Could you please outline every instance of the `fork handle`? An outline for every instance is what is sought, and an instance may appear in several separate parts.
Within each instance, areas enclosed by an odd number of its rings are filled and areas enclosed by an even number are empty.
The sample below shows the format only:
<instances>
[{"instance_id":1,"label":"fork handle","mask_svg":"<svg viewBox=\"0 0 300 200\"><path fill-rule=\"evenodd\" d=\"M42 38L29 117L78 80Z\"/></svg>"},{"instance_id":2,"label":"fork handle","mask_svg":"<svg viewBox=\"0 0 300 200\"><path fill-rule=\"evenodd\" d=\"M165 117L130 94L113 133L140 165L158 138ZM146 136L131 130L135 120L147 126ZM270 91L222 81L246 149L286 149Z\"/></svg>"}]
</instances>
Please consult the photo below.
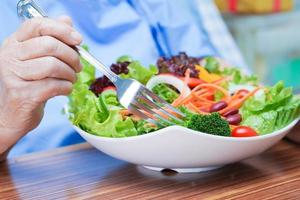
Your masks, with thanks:
<instances>
[{"instance_id":1,"label":"fork handle","mask_svg":"<svg viewBox=\"0 0 300 200\"><path fill-rule=\"evenodd\" d=\"M35 0L20 0L17 6L17 10L18 14L19 17L25 19L29 19L37 17L47 17L47 16L43 11L34 1ZM108 78L114 83L119 79L118 75L117 75L113 72L107 68L106 69L105 65L98 60L90 53L80 46L75 46L75 50L88 62L99 70Z\"/></svg>"}]
</instances>

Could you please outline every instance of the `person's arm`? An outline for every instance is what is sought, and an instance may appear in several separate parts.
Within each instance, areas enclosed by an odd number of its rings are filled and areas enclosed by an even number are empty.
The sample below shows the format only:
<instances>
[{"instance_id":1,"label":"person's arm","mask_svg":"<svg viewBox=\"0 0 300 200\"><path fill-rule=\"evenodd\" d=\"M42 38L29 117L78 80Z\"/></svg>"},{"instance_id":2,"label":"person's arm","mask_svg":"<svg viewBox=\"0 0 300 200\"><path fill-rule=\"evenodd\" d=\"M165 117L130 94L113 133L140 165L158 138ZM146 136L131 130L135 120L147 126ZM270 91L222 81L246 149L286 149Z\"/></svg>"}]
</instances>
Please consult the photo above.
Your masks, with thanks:
<instances>
[{"instance_id":1,"label":"person's arm","mask_svg":"<svg viewBox=\"0 0 300 200\"><path fill-rule=\"evenodd\" d=\"M78 53L69 46L79 45L82 39L81 35L73 29L69 18L64 17L59 20L53 20L46 18L38 18L26 21L19 30L7 39L0 48L0 144L0 156L3 161L12 146L27 133L36 127L42 119L44 106L47 100L55 96L66 95L70 93L72 89L72 85L76 80L76 72L82 70Z\"/></svg>"}]
</instances>

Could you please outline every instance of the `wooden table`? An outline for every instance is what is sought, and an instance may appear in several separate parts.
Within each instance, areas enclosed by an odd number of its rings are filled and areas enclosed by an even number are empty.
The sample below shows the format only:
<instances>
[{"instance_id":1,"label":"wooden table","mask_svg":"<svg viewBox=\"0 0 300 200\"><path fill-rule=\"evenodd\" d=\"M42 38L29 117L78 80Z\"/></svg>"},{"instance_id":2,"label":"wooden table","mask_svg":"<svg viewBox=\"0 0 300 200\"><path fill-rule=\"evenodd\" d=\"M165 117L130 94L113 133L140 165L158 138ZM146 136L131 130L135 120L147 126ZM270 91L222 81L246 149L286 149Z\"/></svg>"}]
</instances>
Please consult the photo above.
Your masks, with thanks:
<instances>
[{"instance_id":1,"label":"wooden table","mask_svg":"<svg viewBox=\"0 0 300 200\"><path fill-rule=\"evenodd\" d=\"M259 199L300 199L300 145L294 144L287 141L282 141L268 151L260 155L242 162L230 165L214 171L195 174L177 174L171 171L162 173L152 171L114 159L101 153L87 144L82 144L59 149L50 152L36 153L9 160L0 164L0 199L70 199L176 199L248 199L252 200Z\"/></svg>"}]
</instances>

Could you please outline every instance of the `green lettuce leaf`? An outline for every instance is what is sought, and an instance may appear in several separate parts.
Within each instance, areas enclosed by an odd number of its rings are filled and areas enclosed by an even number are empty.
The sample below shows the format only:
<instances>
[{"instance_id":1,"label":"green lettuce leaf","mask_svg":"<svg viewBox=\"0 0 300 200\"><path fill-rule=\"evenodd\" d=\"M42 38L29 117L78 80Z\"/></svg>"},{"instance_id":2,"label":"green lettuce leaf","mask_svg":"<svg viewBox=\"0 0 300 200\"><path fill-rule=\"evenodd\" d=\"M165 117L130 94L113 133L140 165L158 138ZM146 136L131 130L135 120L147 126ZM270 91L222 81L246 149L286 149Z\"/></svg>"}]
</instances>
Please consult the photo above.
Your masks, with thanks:
<instances>
[{"instance_id":1,"label":"green lettuce leaf","mask_svg":"<svg viewBox=\"0 0 300 200\"><path fill-rule=\"evenodd\" d=\"M169 103L171 103L176 99L180 96L179 95L178 92L173 89L166 84L162 84L164 83L160 84L159 84L153 87L152 90L154 93Z\"/></svg>"},{"instance_id":2,"label":"green lettuce leaf","mask_svg":"<svg viewBox=\"0 0 300 200\"><path fill-rule=\"evenodd\" d=\"M220 72L220 75L225 76L232 76L233 78L232 82L235 84L239 85L242 84L246 84L257 85L258 83L258 77L254 75L244 75L240 70L240 69L232 67L233 68L229 67L231 68L224 68L223 71Z\"/></svg>"},{"instance_id":3,"label":"green lettuce leaf","mask_svg":"<svg viewBox=\"0 0 300 200\"><path fill-rule=\"evenodd\" d=\"M107 91L103 91L99 97L108 108L108 110L116 110L114 109L120 110L122 107L118 100L116 91L114 90L105 90Z\"/></svg>"},{"instance_id":4,"label":"green lettuce leaf","mask_svg":"<svg viewBox=\"0 0 300 200\"><path fill-rule=\"evenodd\" d=\"M95 71L94 67L90 65L82 59L83 68L82 72L79 73L77 81L74 85L72 93L69 96L68 110L69 116L70 121L75 125L79 127L83 130L95 135L106 137L125 137L137 135L138 133L133 122L130 118L123 120L119 110L123 108L118 101L116 92L113 90L106 90L98 97L92 92L89 89L90 84L95 80Z\"/></svg>"},{"instance_id":5,"label":"green lettuce leaf","mask_svg":"<svg viewBox=\"0 0 300 200\"><path fill-rule=\"evenodd\" d=\"M126 120L122 121L118 121L115 126L117 134L113 136L116 137L127 137L134 136L138 135L138 131L137 131L133 122L131 118L127 118Z\"/></svg>"},{"instance_id":6,"label":"green lettuce leaf","mask_svg":"<svg viewBox=\"0 0 300 200\"><path fill-rule=\"evenodd\" d=\"M158 73L158 70L156 66L152 65L150 65L148 69L142 66L140 62L136 61L134 61L130 63L128 67L129 73L127 74L121 74L119 75L123 78L131 78L136 80L143 84L146 84L150 78L154 75Z\"/></svg>"},{"instance_id":7,"label":"green lettuce leaf","mask_svg":"<svg viewBox=\"0 0 300 200\"><path fill-rule=\"evenodd\" d=\"M247 118L244 121L243 119L242 125L251 127L255 129L258 134L262 135L273 132L275 130L276 126L276 122L278 114L278 112L274 111L268 111L270 112L266 112L256 115L252 115Z\"/></svg>"},{"instance_id":8,"label":"green lettuce leaf","mask_svg":"<svg viewBox=\"0 0 300 200\"><path fill-rule=\"evenodd\" d=\"M281 81L272 87L268 88L263 92L250 98L245 102L240 111L243 119L242 124L252 127L260 134L270 133L274 131L284 127L300 116L300 99L294 96L293 97L292 88L283 86L285 84Z\"/></svg>"},{"instance_id":9,"label":"green lettuce leaf","mask_svg":"<svg viewBox=\"0 0 300 200\"><path fill-rule=\"evenodd\" d=\"M282 106L277 109L278 114L278 118L276 122L276 129L280 129L282 128L293 121L294 119L299 118L300 114L300 99L295 97L293 97L288 103L286 106Z\"/></svg>"},{"instance_id":10,"label":"green lettuce leaf","mask_svg":"<svg viewBox=\"0 0 300 200\"><path fill-rule=\"evenodd\" d=\"M221 69L219 61L216 58L212 57L207 57L203 59L207 62L205 62L205 68L208 72L218 74L222 76L232 76L233 78L232 82L235 84L239 85L242 84L246 84L257 85L258 83L258 77L254 75L244 75L239 68L233 67L227 67L223 69Z\"/></svg>"},{"instance_id":11,"label":"green lettuce leaf","mask_svg":"<svg viewBox=\"0 0 300 200\"><path fill-rule=\"evenodd\" d=\"M77 98L72 97L73 102L78 100L84 103L82 104L75 104L78 106L76 110L71 109L70 114L71 112L70 119L74 125L78 126L82 129L92 134L105 137L125 137L137 135L137 131L133 123L130 118L123 120L120 111L120 107L117 106L114 101L110 101L113 97L108 95L107 93L98 97L97 97L91 92L87 92L84 98L76 96ZM73 104L69 104L70 108L74 108Z\"/></svg>"},{"instance_id":12,"label":"green lettuce leaf","mask_svg":"<svg viewBox=\"0 0 300 200\"><path fill-rule=\"evenodd\" d=\"M219 74L220 72L220 66L219 62L216 58L212 57L206 57L205 59L206 63L204 67L205 67L206 70L210 73L214 73Z\"/></svg>"},{"instance_id":13,"label":"green lettuce leaf","mask_svg":"<svg viewBox=\"0 0 300 200\"><path fill-rule=\"evenodd\" d=\"M154 126L146 121L144 120L138 120L140 121L135 121L135 126L139 136L140 135L146 134L150 132L152 132L159 129L158 127Z\"/></svg>"},{"instance_id":14,"label":"green lettuce leaf","mask_svg":"<svg viewBox=\"0 0 300 200\"><path fill-rule=\"evenodd\" d=\"M133 61L132 57L128 56L129 55L126 55L122 56L117 59L117 63L128 62L132 62Z\"/></svg>"}]
</instances>

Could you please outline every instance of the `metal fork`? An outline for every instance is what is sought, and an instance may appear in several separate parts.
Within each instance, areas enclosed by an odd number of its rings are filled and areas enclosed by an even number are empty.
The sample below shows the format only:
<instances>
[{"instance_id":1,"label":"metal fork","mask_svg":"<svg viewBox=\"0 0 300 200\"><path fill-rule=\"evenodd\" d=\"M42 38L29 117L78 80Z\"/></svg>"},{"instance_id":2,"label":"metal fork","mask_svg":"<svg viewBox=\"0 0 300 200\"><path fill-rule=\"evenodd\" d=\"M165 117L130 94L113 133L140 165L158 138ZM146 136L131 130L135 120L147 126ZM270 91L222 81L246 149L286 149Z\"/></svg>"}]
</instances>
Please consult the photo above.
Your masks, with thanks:
<instances>
[{"instance_id":1,"label":"metal fork","mask_svg":"<svg viewBox=\"0 0 300 200\"><path fill-rule=\"evenodd\" d=\"M153 93L136 80L130 79L122 79L103 64L92 55L80 46L76 46L75 48L82 57L88 62L103 73L108 78L113 82L117 89L117 95L120 103L132 113L145 120L149 122L158 126L163 126L170 125L178 123L183 123L181 118L184 117L184 114ZM20 0L17 6L18 14L20 18L26 19L30 19L36 17L47 17L41 9L37 5L33 0Z\"/></svg>"}]
</instances>

